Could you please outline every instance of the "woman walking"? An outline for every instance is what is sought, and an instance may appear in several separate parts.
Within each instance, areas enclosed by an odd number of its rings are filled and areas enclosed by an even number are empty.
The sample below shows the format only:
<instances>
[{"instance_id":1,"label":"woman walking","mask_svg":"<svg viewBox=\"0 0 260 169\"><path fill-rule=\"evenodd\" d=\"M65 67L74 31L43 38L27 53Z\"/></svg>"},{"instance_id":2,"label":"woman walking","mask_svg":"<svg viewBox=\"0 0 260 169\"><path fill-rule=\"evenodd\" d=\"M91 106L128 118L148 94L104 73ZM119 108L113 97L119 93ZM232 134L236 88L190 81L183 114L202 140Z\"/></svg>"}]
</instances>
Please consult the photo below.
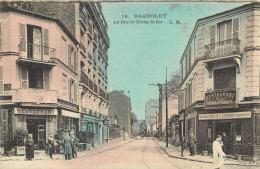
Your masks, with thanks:
<instances>
[{"instance_id":1,"label":"woman walking","mask_svg":"<svg viewBox=\"0 0 260 169\"><path fill-rule=\"evenodd\" d=\"M71 146L72 140L70 136L69 136L67 132L66 132L62 140L62 142L64 149L65 160L71 160L72 151L72 147Z\"/></svg>"},{"instance_id":2,"label":"woman walking","mask_svg":"<svg viewBox=\"0 0 260 169\"><path fill-rule=\"evenodd\" d=\"M26 157L28 160L32 160L34 157L34 144L33 135L31 134L29 134L26 140L26 144L25 142L26 146Z\"/></svg>"},{"instance_id":3,"label":"woman walking","mask_svg":"<svg viewBox=\"0 0 260 169\"><path fill-rule=\"evenodd\" d=\"M224 160L223 158L226 154L223 152L221 142L222 142L221 140L222 138L219 134L216 139L213 143L213 155L214 163L213 161L214 169L220 169L220 168L223 164Z\"/></svg>"}]
</instances>

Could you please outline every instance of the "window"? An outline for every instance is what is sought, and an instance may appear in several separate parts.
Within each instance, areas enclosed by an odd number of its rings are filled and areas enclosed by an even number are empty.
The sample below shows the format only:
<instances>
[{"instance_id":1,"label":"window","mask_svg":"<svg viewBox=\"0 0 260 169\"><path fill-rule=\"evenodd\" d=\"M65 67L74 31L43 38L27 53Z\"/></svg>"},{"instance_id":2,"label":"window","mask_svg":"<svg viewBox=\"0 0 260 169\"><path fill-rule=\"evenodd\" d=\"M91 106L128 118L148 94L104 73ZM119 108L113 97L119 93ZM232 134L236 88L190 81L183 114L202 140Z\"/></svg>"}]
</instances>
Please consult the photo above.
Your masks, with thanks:
<instances>
[{"instance_id":1,"label":"window","mask_svg":"<svg viewBox=\"0 0 260 169\"><path fill-rule=\"evenodd\" d=\"M214 88L215 90L220 89L235 89L236 87L236 67L229 67L227 68L226 68L214 70Z\"/></svg>"},{"instance_id":2,"label":"window","mask_svg":"<svg viewBox=\"0 0 260 169\"><path fill-rule=\"evenodd\" d=\"M22 67L20 69L21 84L21 88L25 88L24 89L28 88L45 89L49 90L49 70L45 69L32 68Z\"/></svg>"},{"instance_id":3,"label":"window","mask_svg":"<svg viewBox=\"0 0 260 169\"><path fill-rule=\"evenodd\" d=\"M75 88L76 84L75 86L75 81L72 79L70 79L69 82L69 98L70 102L75 103L76 99L75 101L76 97Z\"/></svg>"},{"instance_id":4,"label":"window","mask_svg":"<svg viewBox=\"0 0 260 169\"><path fill-rule=\"evenodd\" d=\"M218 24L218 40L219 42L233 38L232 37L232 20L229 20Z\"/></svg>"},{"instance_id":5,"label":"window","mask_svg":"<svg viewBox=\"0 0 260 169\"><path fill-rule=\"evenodd\" d=\"M44 51L44 55L47 55L48 57L49 53L49 38L48 34L49 36L48 29L43 29L43 37Z\"/></svg>"}]
</instances>

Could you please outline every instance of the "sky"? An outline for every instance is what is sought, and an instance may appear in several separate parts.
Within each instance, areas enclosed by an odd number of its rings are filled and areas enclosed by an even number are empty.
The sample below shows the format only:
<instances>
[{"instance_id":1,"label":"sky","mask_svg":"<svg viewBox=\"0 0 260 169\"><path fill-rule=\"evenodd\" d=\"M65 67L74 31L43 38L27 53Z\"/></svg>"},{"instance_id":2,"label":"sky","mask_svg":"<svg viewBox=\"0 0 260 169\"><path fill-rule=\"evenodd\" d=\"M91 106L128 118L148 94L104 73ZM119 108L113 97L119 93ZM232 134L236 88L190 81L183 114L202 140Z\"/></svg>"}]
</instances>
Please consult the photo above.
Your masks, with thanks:
<instances>
[{"instance_id":1,"label":"sky","mask_svg":"<svg viewBox=\"0 0 260 169\"><path fill-rule=\"evenodd\" d=\"M123 90L125 94L131 98L132 106L132 111L136 114L138 119L140 120L145 118L145 106L147 100L159 98L159 90L157 86L150 86L149 84L165 83L166 75L166 66L168 71L168 78L180 68L180 59L188 42L189 38L198 19L205 17L243 5L242 3L190 2L129 2L101 2L102 10L108 26L108 35L110 39L110 47L108 50L108 88L109 92L116 90ZM163 18L138 18L134 16L148 14L155 14ZM179 24L175 23L179 21Z\"/></svg>"}]
</instances>

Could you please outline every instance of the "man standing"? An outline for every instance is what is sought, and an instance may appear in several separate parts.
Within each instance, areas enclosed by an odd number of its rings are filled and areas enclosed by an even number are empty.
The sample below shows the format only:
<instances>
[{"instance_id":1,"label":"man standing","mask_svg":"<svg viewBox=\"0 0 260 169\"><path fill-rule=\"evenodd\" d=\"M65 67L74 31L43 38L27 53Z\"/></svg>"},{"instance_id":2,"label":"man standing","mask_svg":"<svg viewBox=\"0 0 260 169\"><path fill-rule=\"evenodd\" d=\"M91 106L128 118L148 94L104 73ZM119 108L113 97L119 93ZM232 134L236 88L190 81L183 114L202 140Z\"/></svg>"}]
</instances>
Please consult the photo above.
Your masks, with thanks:
<instances>
[{"instance_id":1,"label":"man standing","mask_svg":"<svg viewBox=\"0 0 260 169\"><path fill-rule=\"evenodd\" d=\"M190 152L190 156L195 156L195 150L194 150L196 145L196 141L193 135L193 133L190 133L190 135L188 143Z\"/></svg>"},{"instance_id":2,"label":"man standing","mask_svg":"<svg viewBox=\"0 0 260 169\"><path fill-rule=\"evenodd\" d=\"M183 136L181 136L180 144L181 146L181 154L182 158L184 155L183 154L185 147L185 137Z\"/></svg>"},{"instance_id":3,"label":"man standing","mask_svg":"<svg viewBox=\"0 0 260 169\"><path fill-rule=\"evenodd\" d=\"M213 143L212 147L213 151L213 155L214 163L213 161L214 169L220 169L220 168L223 164L224 159L222 158L226 155L225 154L222 149L221 143L221 139L222 139L220 135L218 135L216 139Z\"/></svg>"},{"instance_id":4,"label":"man standing","mask_svg":"<svg viewBox=\"0 0 260 169\"><path fill-rule=\"evenodd\" d=\"M72 139L71 143L72 151L72 156L73 158L77 158L77 148L79 141L79 139L75 136L73 132L70 134L70 135Z\"/></svg>"},{"instance_id":5,"label":"man standing","mask_svg":"<svg viewBox=\"0 0 260 169\"><path fill-rule=\"evenodd\" d=\"M227 135L226 136L226 132L223 132L222 140L223 144L223 150L226 155L228 152L227 147L228 149L229 143L229 139Z\"/></svg>"},{"instance_id":6,"label":"man standing","mask_svg":"<svg viewBox=\"0 0 260 169\"><path fill-rule=\"evenodd\" d=\"M71 160L72 150L71 145L72 139L68 134L66 131L65 134L62 140L62 141L64 152L63 152L65 156L65 160Z\"/></svg>"}]
</instances>

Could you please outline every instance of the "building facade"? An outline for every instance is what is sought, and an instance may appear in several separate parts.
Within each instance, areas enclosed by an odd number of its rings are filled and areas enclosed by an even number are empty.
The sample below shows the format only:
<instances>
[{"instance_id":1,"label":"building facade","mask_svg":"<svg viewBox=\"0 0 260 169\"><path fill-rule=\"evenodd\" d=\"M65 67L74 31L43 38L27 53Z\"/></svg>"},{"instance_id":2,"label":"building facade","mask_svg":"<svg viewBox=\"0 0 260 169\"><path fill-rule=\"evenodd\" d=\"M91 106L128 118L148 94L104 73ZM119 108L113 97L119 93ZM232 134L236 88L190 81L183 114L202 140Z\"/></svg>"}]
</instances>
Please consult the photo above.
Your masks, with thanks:
<instances>
[{"instance_id":1,"label":"building facade","mask_svg":"<svg viewBox=\"0 0 260 169\"><path fill-rule=\"evenodd\" d=\"M159 102L157 98L157 100L155 99L150 99L146 102L145 109L145 120L147 127L147 133L150 133L151 136L155 134L156 132L157 120L158 116L157 118L159 111Z\"/></svg>"},{"instance_id":2,"label":"building facade","mask_svg":"<svg viewBox=\"0 0 260 169\"><path fill-rule=\"evenodd\" d=\"M179 116L181 131L181 135L185 135L187 141L189 133L193 133L197 140L197 152L199 153L205 150L212 152L212 143L215 139L217 135L221 135L225 131L229 138L229 148L227 153L232 155L239 154L244 158L259 158L260 144L260 129L259 98L260 94L259 85L259 46L260 42L259 37L259 23L260 3L252 3L204 18L198 20L193 31L180 61L182 72L182 78L181 93L179 97Z\"/></svg>"},{"instance_id":3,"label":"building facade","mask_svg":"<svg viewBox=\"0 0 260 169\"><path fill-rule=\"evenodd\" d=\"M126 95L125 95L123 91L113 91L109 93L109 100L110 104L108 110L108 115L111 117L117 116L118 120L118 125L122 127L125 133L126 131L130 136L131 128L131 112L132 108L131 106L131 102L130 98Z\"/></svg>"},{"instance_id":4,"label":"building facade","mask_svg":"<svg viewBox=\"0 0 260 169\"><path fill-rule=\"evenodd\" d=\"M3 147L4 135L18 128L21 128L34 135L35 142L39 149L44 149L46 144L46 138L49 133L54 134L59 130L68 130L77 133L78 131L94 133L94 146L108 142L109 127L108 106L109 105L107 92L108 88L107 77L107 72L108 62L107 51L109 47L109 39L107 33L107 27L100 3L33 3L25 2L23 3L1 3L0 30L0 53L0 74L1 126L0 142Z\"/></svg>"}]
</instances>

